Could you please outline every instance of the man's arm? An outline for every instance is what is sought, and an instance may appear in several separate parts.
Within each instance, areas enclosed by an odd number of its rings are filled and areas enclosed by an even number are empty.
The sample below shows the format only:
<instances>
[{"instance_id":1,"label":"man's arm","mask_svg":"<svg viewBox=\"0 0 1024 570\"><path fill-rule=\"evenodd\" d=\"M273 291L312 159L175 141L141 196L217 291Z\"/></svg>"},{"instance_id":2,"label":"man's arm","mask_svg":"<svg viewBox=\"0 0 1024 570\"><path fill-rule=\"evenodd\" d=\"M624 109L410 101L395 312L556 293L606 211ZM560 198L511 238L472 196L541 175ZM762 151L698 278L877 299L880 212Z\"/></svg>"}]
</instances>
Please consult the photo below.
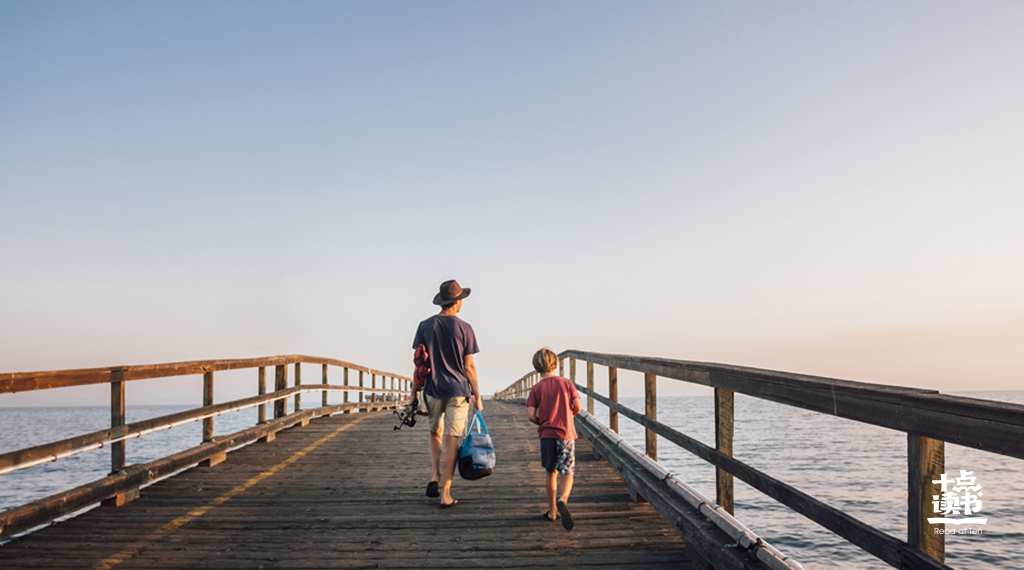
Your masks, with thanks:
<instances>
[{"instance_id":1,"label":"man's arm","mask_svg":"<svg viewBox=\"0 0 1024 570\"><path fill-rule=\"evenodd\" d=\"M466 354L464 361L467 377L470 383L472 391L476 399L476 409L482 411L483 407L482 402L482 395L481 395L478 387L477 374L472 354Z\"/></svg>"},{"instance_id":2,"label":"man's arm","mask_svg":"<svg viewBox=\"0 0 1024 570\"><path fill-rule=\"evenodd\" d=\"M577 414L582 410L581 401L579 397L574 399L571 405L571 410L573 414Z\"/></svg>"},{"instance_id":3,"label":"man's arm","mask_svg":"<svg viewBox=\"0 0 1024 570\"><path fill-rule=\"evenodd\" d=\"M528 407L527 409L528 413L528 417L529 421L537 425L541 425L540 424L539 420L536 414L536 407Z\"/></svg>"}]
</instances>

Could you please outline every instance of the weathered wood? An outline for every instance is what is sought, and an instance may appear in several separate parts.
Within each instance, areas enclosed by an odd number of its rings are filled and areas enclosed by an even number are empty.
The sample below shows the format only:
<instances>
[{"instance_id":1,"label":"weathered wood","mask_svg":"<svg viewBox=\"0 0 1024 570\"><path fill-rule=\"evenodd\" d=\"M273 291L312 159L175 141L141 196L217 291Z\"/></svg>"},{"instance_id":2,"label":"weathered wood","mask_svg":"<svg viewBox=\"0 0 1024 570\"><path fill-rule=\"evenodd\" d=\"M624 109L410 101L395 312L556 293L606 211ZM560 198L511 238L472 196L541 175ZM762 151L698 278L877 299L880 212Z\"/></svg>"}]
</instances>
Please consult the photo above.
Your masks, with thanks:
<instances>
[{"instance_id":1,"label":"weathered wood","mask_svg":"<svg viewBox=\"0 0 1024 570\"><path fill-rule=\"evenodd\" d=\"M4 539L60 517L121 494L129 494L144 485L233 449L313 418L332 414L354 406L343 404L299 412L222 437L215 437L212 441L149 463L127 466L123 469L102 479L17 507L0 512L0 539ZM387 406L381 405L371 409L382 409Z\"/></svg>"},{"instance_id":2,"label":"weathered wood","mask_svg":"<svg viewBox=\"0 0 1024 570\"><path fill-rule=\"evenodd\" d=\"M618 402L617 377L617 367L608 367L608 399L613 402ZM618 433L619 429L618 416L618 411L613 409L609 409L609 427L613 432Z\"/></svg>"},{"instance_id":3,"label":"weathered wood","mask_svg":"<svg viewBox=\"0 0 1024 570\"><path fill-rule=\"evenodd\" d=\"M294 363L294 386L297 387L301 385L301 363ZM296 392L294 396L294 411L301 411L301 392Z\"/></svg>"},{"instance_id":4,"label":"weathered wood","mask_svg":"<svg viewBox=\"0 0 1024 570\"><path fill-rule=\"evenodd\" d=\"M592 391L594 390L594 364L591 362L587 362L587 388ZM590 415L594 413L594 400L588 396L587 401L587 411Z\"/></svg>"},{"instance_id":5,"label":"weathered wood","mask_svg":"<svg viewBox=\"0 0 1024 570\"><path fill-rule=\"evenodd\" d=\"M1024 459L1024 405L945 395L930 390L873 384L727 365L665 359L616 355L569 350L562 353L561 357L579 358L596 364L616 367L728 390L779 403L789 405L1001 454Z\"/></svg>"},{"instance_id":6,"label":"weathered wood","mask_svg":"<svg viewBox=\"0 0 1024 570\"><path fill-rule=\"evenodd\" d=\"M939 479L945 471L944 442L908 433L908 544L917 548L924 554L940 562L945 562L945 545L944 534L936 532L945 529L945 523L933 524L926 519L939 516L934 513L932 497L941 496L941 485L933 482Z\"/></svg>"},{"instance_id":7,"label":"weathered wood","mask_svg":"<svg viewBox=\"0 0 1024 570\"><path fill-rule=\"evenodd\" d=\"M364 372L360 370L359 373L359 401L361 404L364 400L364 392L362 389L364 386Z\"/></svg>"},{"instance_id":8,"label":"weathered wood","mask_svg":"<svg viewBox=\"0 0 1024 570\"><path fill-rule=\"evenodd\" d=\"M335 359L303 355L280 356L245 359L211 360L145 365L120 366L86 369L12 373L0 373L0 393L11 393L72 386L109 383L113 370L120 370L124 381L180 376L201 375L208 371L212 372L293 364L297 363L324 364L382 374L386 372Z\"/></svg>"},{"instance_id":9,"label":"weathered wood","mask_svg":"<svg viewBox=\"0 0 1024 570\"><path fill-rule=\"evenodd\" d=\"M260 366L258 374L258 395L262 396L266 394L266 367ZM266 419L266 405L261 403L258 407L258 423L265 423Z\"/></svg>"},{"instance_id":10,"label":"weathered wood","mask_svg":"<svg viewBox=\"0 0 1024 570\"><path fill-rule=\"evenodd\" d=\"M349 368L345 367L343 370L343 385L348 387L349 383ZM347 390L343 394L343 403L349 403L349 394ZM348 410L344 413L350 413Z\"/></svg>"},{"instance_id":11,"label":"weathered wood","mask_svg":"<svg viewBox=\"0 0 1024 570\"><path fill-rule=\"evenodd\" d=\"M277 365L275 368L275 392L279 392L287 388L287 365ZM285 398L275 400L274 405L274 415L275 419L284 417L286 414L286 410L287 404Z\"/></svg>"},{"instance_id":12,"label":"weathered wood","mask_svg":"<svg viewBox=\"0 0 1024 570\"><path fill-rule=\"evenodd\" d=\"M205 407L214 405L214 395L213 372L205 372L203 379L203 406ZM202 438L202 442L207 442L212 440L214 432L214 417L208 417L203 419Z\"/></svg>"},{"instance_id":13,"label":"weathered wood","mask_svg":"<svg viewBox=\"0 0 1024 570\"><path fill-rule=\"evenodd\" d=\"M328 385L328 365L323 363L322 368L322 385ZM328 406L328 391L322 391L322 397L321 406Z\"/></svg>"},{"instance_id":14,"label":"weathered wood","mask_svg":"<svg viewBox=\"0 0 1024 570\"><path fill-rule=\"evenodd\" d=\"M657 377L653 374L645 374L644 379L644 390L645 416L652 421L657 421ZM657 433L649 429L645 429L645 451L648 456L657 461Z\"/></svg>"},{"instance_id":15,"label":"weathered wood","mask_svg":"<svg viewBox=\"0 0 1024 570\"><path fill-rule=\"evenodd\" d=\"M917 549L803 492L690 437L647 417L640 413L595 393L594 398L656 433L667 440L731 474L768 496L875 556L884 562L898 568L948 570L948 567L924 555Z\"/></svg>"},{"instance_id":16,"label":"weathered wood","mask_svg":"<svg viewBox=\"0 0 1024 570\"><path fill-rule=\"evenodd\" d=\"M126 417L125 384L123 380L123 370L116 369L111 372L111 432L126 424ZM125 467L126 456L125 441L116 441L111 446L111 473L116 473Z\"/></svg>"},{"instance_id":17,"label":"weathered wood","mask_svg":"<svg viewBox=\"0 0 1024 570\"><path fill-rule=\"evenodd\" d=\"M437 501L423 496L429 470L429 450L420 427L393 432L394 416L373 414L223 503L218 498L261 476L333 432L360 419L360 415L340 415L314 420L305 428L280 431L274 443L246 446L229 453L227 461L212 469L194 468L146 487L140 499L113 513L104 507L15 539L0 548L0 567L9 570L28 568L93 568L117 554L125 558L117 568L342 568L563 568L691 569L684 538L649 505L631 503L623 479L606 463L589 460L590 446L584 438L577 442L576 481L570 503L577 523L572 533L540 519L545 504L544 473L537 460L536 427L526 421L524 408L490 401L484 411L502 463L492 476L470 483L457 478L452 489L460 505L452 510L438 510ZM202 509L202 513L168 531L164 527Z\"/></svg>"},{"instance_id":18,"label":"weathered wood","mask_svg":"<svg viewBox=\"0 0 1024 570\"><path fill-rule=\"evenodd\" d=\"M116 428L102 430L33 447L0 454L0 474L16 469L33 465L103 446L129 438L165 429L227 412L234 411L289 397L297 391L310 388L306 387L288 388L278 393L267 394L184 411L139 421ZM331 391L346 391L358 389L354 387L327 385L317 387Z\"/></svg>"},{"instance_id":19,"label":"weathered wood","mask_svg":"<svg viewBox=\"0 0 1024 570\"><path fill-rule=\"evenodd\" d=\"M733 392L715 387L714 392L716 449L721 453L729 457L733 457L734 413L734 396ZM730 514L734 514L734 488L732 475L720 468L716 468L716 503Z\"/></svg>"},{"instance_id":20,"label":"weathered wood","mask_svg":"<svg viewBox=\"0 0 1024 570\"><path fill-rule=\"evenodd\" d=\"M126 399L125 386L121 370L116 369L111 372L111 431L122 429L126 422ZM126 443L123 439L111 443L111 475L117 474L125 468L126 458ZM138 488L128 488L104 500L102 504L119 507L138 497Z\"/></svg>"},{"instance_id":21,"label":"weathered wood","mask_svg":"<svg viewBox=\"0 0 1024 570\"><path fill-rule=\"evenodd\" d=\"M575 417L577 432L585 435L597 452L616 468L629 485L631 492L648 502L685 537L690 548L694 548L701 557L710 562L718 570L749 570L768 567L757 558L755 552L725 546L738 542L737 537L724 532L686 502L672 490L665 476L667 472L656 474L640 461L641 455L626 444L621 443L616 435L596 422L592 416L581 414Z\"/></svg>"}]
</instances>

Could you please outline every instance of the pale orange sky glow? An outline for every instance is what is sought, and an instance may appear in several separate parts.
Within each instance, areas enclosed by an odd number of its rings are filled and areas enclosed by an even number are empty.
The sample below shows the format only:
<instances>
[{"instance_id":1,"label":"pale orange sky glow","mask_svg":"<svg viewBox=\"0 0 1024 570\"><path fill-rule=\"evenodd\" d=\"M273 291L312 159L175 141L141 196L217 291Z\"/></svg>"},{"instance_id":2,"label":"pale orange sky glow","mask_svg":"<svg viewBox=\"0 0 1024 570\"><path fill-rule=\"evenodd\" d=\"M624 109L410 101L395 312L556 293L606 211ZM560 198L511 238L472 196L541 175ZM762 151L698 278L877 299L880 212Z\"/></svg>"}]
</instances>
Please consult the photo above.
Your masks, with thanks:
<instances>
[{"instance_id":1,"label":"pale orange sky glow","mask_svg":"<svg viewBox=\"0 0 1024 570\"><path fill-rule=\"evenodd\" d=\"M491 394L529 371L532 352L542 346L726 363L946 391L1024 389L1024 9L1018 2L899 4L885 2L691 5L680 3L362 3L248 4L240 11L226 4L8 3L0 5L0 239L0 371L9 372L288 354L317 354L411 375L412 337L441 281L454 278L474 290L461 314L478 332L481 386ZM174 403L179 391L136 387L133 402ZM54 403L105 403L101 390L94 396L46 396ZM20 396L0 396L0 406L40 402ZM691 393L668 385L662 394Z\"/></svg>"}]
</instances>

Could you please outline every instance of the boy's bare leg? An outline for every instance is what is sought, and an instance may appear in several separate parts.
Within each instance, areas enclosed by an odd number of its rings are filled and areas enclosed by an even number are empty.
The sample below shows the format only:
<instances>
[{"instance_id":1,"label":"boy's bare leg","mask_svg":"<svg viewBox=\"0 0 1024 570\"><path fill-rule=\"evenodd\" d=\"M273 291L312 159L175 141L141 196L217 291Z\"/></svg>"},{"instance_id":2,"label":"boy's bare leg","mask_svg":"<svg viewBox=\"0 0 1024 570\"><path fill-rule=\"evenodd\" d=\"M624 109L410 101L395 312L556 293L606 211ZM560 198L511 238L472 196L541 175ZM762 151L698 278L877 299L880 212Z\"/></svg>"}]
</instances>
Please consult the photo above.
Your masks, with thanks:
<instances>
[{"instance_id":1,"label":"boy's bare leg","mask_svg":"<svg viewBox=\"0 0 1024 570\"><path fill-rule=\"evenodd\" d=\"M447 435L444 438L445 449L444 462L444 468L441 493L441 504L446 505L455 502L450 493L451 484L454 473L457 458L459 443L459 436Z\"/></svg>"},{"instance_id":2,"label":"boy's bare leg","mask_svg":"<svg viewBox=\"0 0 1024 570\"><path fill-rule=\"evenodd\" d=\"M551 520L555 520L557 518L556 497L557 491L556 484L558 475L556 470L551 472L547 473L546 486L547 495L549 503L548 516Z\"/></svg>"},{"instance_id":3,"label":"boy's bare leg","mask_svg":"<svg viewBox=\"0 0 1024 570\"><path fill-rule=\"evenodd\" d=\"M566 475L558 475L558 485L561 489L559 500L565 503L568 503L569 497L573 486L574 478L574 474L570 473ZM553 494L549 493L549 497L552 505L556 505Z\"/></svg>"},{"instance_id":4,"label":"boy's bare leg","mask_svg":"<svg viewBox=\"0 0 1024 570\"><path fill-rule=\"evenodd\" d=\"M432 467L432 481L440 483L441 478L440 464L442 449L442 432L430 432L430 448Z\"/></svg>"}]
</instances>

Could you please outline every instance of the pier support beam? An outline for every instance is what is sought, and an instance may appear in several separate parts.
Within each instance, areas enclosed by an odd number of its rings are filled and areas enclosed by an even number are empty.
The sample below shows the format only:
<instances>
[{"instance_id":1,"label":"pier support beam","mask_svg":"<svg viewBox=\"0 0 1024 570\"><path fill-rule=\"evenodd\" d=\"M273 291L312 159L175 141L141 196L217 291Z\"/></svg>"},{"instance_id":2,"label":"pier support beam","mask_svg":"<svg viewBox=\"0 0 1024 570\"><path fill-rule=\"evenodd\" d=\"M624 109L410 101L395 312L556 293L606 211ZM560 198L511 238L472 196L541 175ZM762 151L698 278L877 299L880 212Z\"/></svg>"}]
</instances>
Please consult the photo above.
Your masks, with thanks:
<instances>
[{"instance_id":1,"label":"pier support beam","mask_svg":"<svg viewBox=\"0 0 1024 570\"><path fill-rule=\"evenodd\" d=\"M294 386L299 387L301 383L301 364L297 362L294 365ZM296 392L294 396L294 402L293 411L296 412L301 411L301 392Z\"/></svg>"},{"instance_id":2,"label":"pier support beam","mask_svg":"<svg viewBox=\"0 0 1024 570\"><path fill-rule=\"evenodd\" d=\"M260 366L258 372L258 395L266 395L266 367ZM258 424L266 423L266 404L260 404L258 407Z\"/></svg>"},{"instance_id":3,"label":"pier support beam","mask_svg":"<svg viewBox=\"0 0 1024 570\"><path fill-rule=\"evenodd\" d=\"M126 425L126 408L124 374L124 369L118 368L111 371L111 427L116 428ZM111 474L115 474L124 469L126 461L126 442L122 440L111 444ZM102 501L102 505L120 506L139 497L139 489L135 488L115 495Z\"/></svg>"},{"instance_id":4,"label":"pier support beam","mask_svg":"<svg viewBox=\"0 0 1024 570\"><path fill-rule=\"evenodd\" d=\"M657 386L656 375L645 373L644 377L645 391L645 415L652 420L657 420ZM645 428L645 451L647 456L656 461L657 459L657 434L649 429Z\"/></svg>"},{"instance_id":5,"label":"pier support beam","mask_svg":"<svg viewBox=\"0 0 1024 570\"><path fill-rule=\"evenodd\" d=\"M733 457L734 413L734 392L716 387L714 391L715 413L715 427L716 449L729 457ZM734 515L734 487L733 476L719 468L716 468L716 503L731 515Z\"/></svg>"},{"instance_id":6,"label":"pier support beam","mask_svg":"<svg viewBox=\"0 0 1024 570\"><path fill-rule=\"evenodd\" d=\"M587 362L587 389L593 391L594 389L594 364L591 362ZM587 400L587 412L592 415L594 412L594 398L588 395Z\"/></svg>"},{"instance_id":7,"label":"pier support beam","mask_svg":"<svg viewBox=\"0 0 1024 570\"><path fill-rule=\"evenodd\" d=\"M945 524L933 524L926 521L930 517L936 517L933 506L933 496L942 494L940 485L931 481L940 479L945 469L944 462L944 442L908 433L908 543L930 557L940 562L945 562L944 542L944 534L936 533L939 528L944 529Z\"/></svg>"},{"instance_id":8,"label":"pier support beam","mask_svg":"<svg viewBox=\"0 0 1024 570\"><path fill-rule=\"evenodd\" d=\"M275 365L275 391L283 390L287 388L287 365ZM274 401L274 419L286 416L286 399L282 398Z\"/></svg>"},{"instance_id":9,"label":"pier support beam","mask_svg":"<svg viewBox=\"0 0 1024 570\"><path fill-rule=\"evenodd\" d=\"M328 382L328 365L323 363L322 368L322 384L327 386ZM322 394L322 399L321 406L325 408L328 404L328 391L323 389Z\"/></svg>"},{"instance_id":10,"label":"pier support beam","mask_svg":"<svg viewBox=\"0 0 1024 570\"><path fill-rule=\"evenodd\" d=\"M213 394L214 390L213 383L213 371L206 371L203 376L203 407L213 406ZM203 419L202 438L202 442L208 442L213 439L214 425L214 417L208 417Z\"/></svg>"},{"instance_id":11,"label":"pier support beam","mask_svg":"<svg viewBox=\"0 0 1024 570\"><path fill-rule=\"evenodd\" d=\"M345 367L343 370L343 386L349 386L349 368ZM343 403L349 403L349 391L344 389L343 394ZM347 414L351 413L351 409L347 409L342 412Z\"/></svg>"},{"instance_id":12,"label":"pier support beam","mask_svg":"<svg viewBox=\"0 0 1024 570\"><path fill-rule=\"evenodd\" d=\"M114 369L111 373L111 427L116 428L125 425L125 416L126 412L124 374L123 369ZM126 459L125 440L111 443L111 475L124 469Z\"/></svg>"},{"instance_id":13,"label":"pier support beam","mask_svg":"<svg viewBox=\"0 0 1024 570\"><path fill-rule=\"evenodd\" d=\"M617 384L617 367L608 367L608 398L614 402L618 403ZM609 409L609 427L613 432L618 433L618 411L613 409Z\"/></svg>"}]
</instances>

